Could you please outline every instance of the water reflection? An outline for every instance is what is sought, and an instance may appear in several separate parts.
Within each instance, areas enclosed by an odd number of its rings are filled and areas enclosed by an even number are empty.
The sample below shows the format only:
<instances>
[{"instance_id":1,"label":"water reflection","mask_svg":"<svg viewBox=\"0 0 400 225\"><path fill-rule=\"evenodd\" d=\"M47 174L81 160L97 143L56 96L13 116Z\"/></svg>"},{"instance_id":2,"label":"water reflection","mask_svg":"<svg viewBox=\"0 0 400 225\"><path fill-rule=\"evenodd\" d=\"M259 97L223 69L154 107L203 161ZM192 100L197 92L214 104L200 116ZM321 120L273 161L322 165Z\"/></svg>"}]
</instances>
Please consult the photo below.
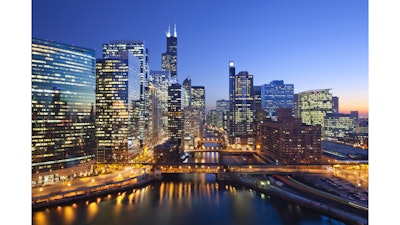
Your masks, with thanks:
<instances>
[{"instance_id":1,"label":"water reflection","mask_svg":"<svg viewBox=\"0 0 400 225\"><path fill-rule=\"evenodd\" d=\"M290 204L246 188L225 183L219 183L215 181L215 175L197 174L166 175L163 181L156 182L143 188L114 194L72 205L49 209L32 213L32 219L33 225L45 225L49 224L72 225L89 224L96 225L111 224L115 225L124 224L146 225L151 224L173 225L188 224L194 225L201 224L235 225L248 224L274 224L278 225L295 224L344 224L295 205Z\"/></svg>"}]
</instances>

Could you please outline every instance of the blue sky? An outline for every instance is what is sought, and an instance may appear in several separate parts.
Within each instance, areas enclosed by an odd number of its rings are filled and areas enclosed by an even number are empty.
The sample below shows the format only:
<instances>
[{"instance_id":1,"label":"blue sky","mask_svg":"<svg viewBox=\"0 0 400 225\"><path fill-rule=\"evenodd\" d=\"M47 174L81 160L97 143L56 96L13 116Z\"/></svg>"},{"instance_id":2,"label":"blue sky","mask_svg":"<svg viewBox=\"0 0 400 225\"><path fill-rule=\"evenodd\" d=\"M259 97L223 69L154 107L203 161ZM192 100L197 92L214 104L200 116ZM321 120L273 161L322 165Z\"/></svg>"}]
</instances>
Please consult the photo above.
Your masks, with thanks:
<instances>
[{"instance_id":1,"label":"blue sky","mask_svg":"<svg viewBox=\"0 0 400 225\"><path fill-rule=\"evenodd\" d=\"M150 51L150 70L157 70L161 69L161 54L166 51L166 33L169 24L177 23L178 39L178 78L181 83L186 78L192 79L192 85L201 85L206 87L206 101L207 109L214 108L217 99L228 99L228 61L235 61L237 72L245 70L254 76L254 85L261 85L276 80L284 80L285 83L294 84L295 93L313 89L331 88L332 94L339 97L339 110L346 113L352 110L359 110L361 114L366 114L368 109L368 0L249 0L245 1L209 0L194 1L176 0L171 1L157 0L139 1L135 0L93 1L70 0L66 1L42 0L32 0L32 36L94 49L97 53L97 57L101 57L101 44L120 39L143 40Z\"/></svg>"}]
</instances>

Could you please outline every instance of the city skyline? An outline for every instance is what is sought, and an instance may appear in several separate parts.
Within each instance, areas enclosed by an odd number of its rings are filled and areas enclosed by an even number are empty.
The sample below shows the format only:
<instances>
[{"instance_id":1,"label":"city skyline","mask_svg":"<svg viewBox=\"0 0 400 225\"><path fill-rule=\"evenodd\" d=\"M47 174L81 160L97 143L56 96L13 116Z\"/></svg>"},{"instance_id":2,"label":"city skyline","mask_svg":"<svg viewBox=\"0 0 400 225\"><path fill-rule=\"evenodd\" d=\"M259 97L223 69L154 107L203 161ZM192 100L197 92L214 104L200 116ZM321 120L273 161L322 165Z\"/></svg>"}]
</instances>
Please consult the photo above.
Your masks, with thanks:
<instances>
[{"instance_id":1,"label":"city skyline","mask_svg":"<svg viewBox=\"0 0 400 225\"><path fill-rule=\"evenodd\" d=\"M332 89L332 94L339 97L339 112L359 111L361 116L368 116L368 1L287 1L283 2L257 1L250 5L240 1L234 2L221 1L215 2L207 1L186 3L182 1L174 1L128 2L114 1L112 8L119 13L109 16L107 4L95 4L90 2L70 1L64 3L48 1L32 1L32 37L42 38L73 45L95 49L97 58L101 58L101 45L110 41L123 39L136 40L143 40L149 50L149 70L161 70L161 55L166 51L166 35L169 26L176 24L178 43L178 80L180 82L189 77L194 85L205 86L206 96L206 110L215 109L217 100L228 99L228 61L235 61L237 71L247 71L254 76L254 85L267 84L274 80L282 80L286 83L294 84L295 93L315 89Z\"/></svg>"}]
</instances>

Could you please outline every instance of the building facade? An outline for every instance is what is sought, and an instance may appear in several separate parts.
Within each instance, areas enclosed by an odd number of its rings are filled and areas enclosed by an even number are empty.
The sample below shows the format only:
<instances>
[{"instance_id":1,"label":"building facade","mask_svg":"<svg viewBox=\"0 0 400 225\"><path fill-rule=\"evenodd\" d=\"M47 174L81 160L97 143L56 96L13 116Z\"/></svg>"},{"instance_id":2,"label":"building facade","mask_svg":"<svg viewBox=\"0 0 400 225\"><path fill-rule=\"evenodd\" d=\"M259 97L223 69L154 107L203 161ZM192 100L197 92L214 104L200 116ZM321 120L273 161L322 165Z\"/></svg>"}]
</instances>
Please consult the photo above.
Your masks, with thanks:
<instances>
[{"instance_id":1,"label":"building facade","mask_svg":"<svg viewBox=\"0 0 400 225\"><path fill-rule=\"evenodd\" d=\"M277 121L272 121L271 119L267 119L260 125L261 141L261 145L260 149L262 154L279 164L317 164L321 162L321 125L306 125L302 123L300 118L294 118L292 115L292 109L288 108L280 108L278 111L278 116Z\"/></svg>"},{"instance_id":2,"label":"building facade","mask_svg":"<svg viewBox=\"0 0 400 225\"><path fill-rule=\"evenodd\" d=\"M118 57L127 57L128 52L132 53L135 56L139 59L140 63L140 75L139 79L140 83L140 99L135 102L136 107L135 111L136 111L138 115L132 119L136 120L137 127L138 128L134 130L135 134L133 136L139 140L133 140L133 142L139 142L139 147L142 147L149 142L150 139L148 131L150 122L149 119L150 118L149 113L150 108L149 101L148 77L149 71L149 63L148 65L149 57L149 52L145 45L144 41L140 40L114 40L107 43L103 45L102 50L103 58L108 59Z\"/></svg>"},{"instance_id":3,"label":"building facade","mask_svg":"<svg viewBox=\"0 0 400 225\"><path fill-rule=\"evenodd\" d=\"M218 127L220 127L224 129L226 131L228 131L228 123L229 105L229 100L222 99L216 101L216 109L220 115L220 117L219 115L221 121L219 122L218 123Z\"/></svg>"},{"instance_id":4,"label":"building facade","mask_svg":"<svg viewBox=\"0 0 400 225\"><path fill-rule=\"evenodd\" d=\"M323 128L324 124L325 115L328 113L332 113L333 109L332 100L332 94L330 93L330 89L317 89L298 93L298 105L299 109L295 109L295 111L298 111L302 122L308 125L315 125L320 124Z\"/></svg>"},{"instance_id":5,"label":"building facade","mask_svg":"<svg viewBox=\"0 0 400 225\"><path fill-rule=\"evenodd\" d=\"M270 118L275 121L277 120L277 110L280 108L292 108L293 110L294 104L294 84L285 84L283 80L275 80L267 84L261 85L261 101L262 107L265 111L266 115L266 118Z\"/></svg>"},{"instance_id":6,"label":"building facade","mask_svg":"<svg viewBox=\"0 0 400 225\"><path fill-rule=\"evenodd\" d=\"M175 141L179 143L179 146L182 142L184 133L184 92L182 86L178 83L172 83L168 88L168 138Z\"/></svg>"},{"instance_id":7,"label":"building facade","mask_svg":"<svg viewBox=\"0 0 400 225\"><path fill-rule=\"evenodd\" d=\"M160 115L158 116L158 120L153 119L153 124L158 122L157 126L153 125L153 130L158 129L158 135L161 135L161 139L168 139L168 88L172 83L169 69L165 71L157 70L151 70L149 77L149 85L154 87L157 97L158 101L157 106L154 106L153 111L159 111Z\"/></svg>"},{"instance_id":8,"label":"building facade","mask_svg":"<svg viewBox=\"0 0 400 225\"><path fill-rule=\"evenodd\" d=\"M251 75L246 71L242 71L235 75L235 66L232 60L229 64L229 100L230 104L229 117L229 143L236 146L238 148L247 149L251 149L255 146L254 129L254 107L253 86L253 75Z\"/></svg>"},{"instance_id":9,"label":"building facade","mask_svg":"<svg viewBox=\"0 0 400 225\"><path fill-rule=\"evenodd\" d=\"M322 136L324 140L337 141L342 141L346 142L352 139L356 132L356 125L357 118L350 114L336 113L327 113L325 116L324 122L324 126L322 132Z\"/></svg>"},{"instance_id":10,"label":"building facade","mask_svg":"<svg viewBox=\"0 0 400 225\"><path fill-rule=\"evenodd\" d=\"M332 112L335 113L339 113L339 97L335 96L332 96Z\"/></svg>"},{"instance_id":11,"label":"building facade","mask_svg":"<svg viewBox=\"0 0 400 225\"><path fill-rule=\"evenodd\" d=\"M97 162L105 163L110 162L124 162L128 161L129 149L135 145L129 141L134 141L138 139L134 135L138 125L135 117L139 115L137 106L140 101L140 60L129 51L126 55L110 57L101 59L97 59L96 68L96 126L97 148Z\"/></svg>"},{"instance_id":12,"label":"building facade","mask_svg":"<svg viewBox=\"0 0 400 225\"><path fill-rule=\"evenodd\" d=\"M94 50L63 43L59 43L37 38L32 38L32 74L31 78L32 86L32 94L31 98L32 112L32 140L31 144L32 156L32 173L49 171L66 168L93 160L95 157L96 144L95 139L95 87L96 83L95 64L96 62Z\"/></svg>"}]
</instances>

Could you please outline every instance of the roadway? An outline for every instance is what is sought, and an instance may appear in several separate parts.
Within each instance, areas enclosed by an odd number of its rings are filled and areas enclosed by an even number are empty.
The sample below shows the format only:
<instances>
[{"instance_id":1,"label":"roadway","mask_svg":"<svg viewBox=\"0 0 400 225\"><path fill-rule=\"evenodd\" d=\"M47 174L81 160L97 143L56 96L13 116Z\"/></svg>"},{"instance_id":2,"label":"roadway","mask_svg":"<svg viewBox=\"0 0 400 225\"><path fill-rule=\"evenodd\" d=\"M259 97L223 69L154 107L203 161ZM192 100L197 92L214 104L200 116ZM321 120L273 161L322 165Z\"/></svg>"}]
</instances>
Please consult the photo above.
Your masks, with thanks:
<instances>
[{"instance_id":1,"label":"roadway","mask_svg":"<svg viewBox=\"0 0 400 225\"><path fill-rule=\"evenodd\" d=\"M43 196L55 193L66 192L78 189L87 187L87 188L101 185L112 182L123 181L121 180L132 178L143 175L143 169L135 168L131 167L127 167L121 170L109 173L101 174L93 176L81 177L69 180L67 180L51 183L53 184L46 184L42 186L38 187L32 187L32 199L39 196Z\"/></svg>"},{"instance_id":2,"label":"roadway","mask_svg":"<svg viewBox=\"0 0 400 225\"><path fill-rule=\"evenodd\" d=\"M362 217L368 218L368 204L364 202L356 201L351 200L319 190L304 184L296 180L291 177L276 176L274 177L278 179L285 183L285 187L286 189L308 198L319 202L323 202L333 207L343 209L353 213Z\"/></svg>"}]
</instances>

